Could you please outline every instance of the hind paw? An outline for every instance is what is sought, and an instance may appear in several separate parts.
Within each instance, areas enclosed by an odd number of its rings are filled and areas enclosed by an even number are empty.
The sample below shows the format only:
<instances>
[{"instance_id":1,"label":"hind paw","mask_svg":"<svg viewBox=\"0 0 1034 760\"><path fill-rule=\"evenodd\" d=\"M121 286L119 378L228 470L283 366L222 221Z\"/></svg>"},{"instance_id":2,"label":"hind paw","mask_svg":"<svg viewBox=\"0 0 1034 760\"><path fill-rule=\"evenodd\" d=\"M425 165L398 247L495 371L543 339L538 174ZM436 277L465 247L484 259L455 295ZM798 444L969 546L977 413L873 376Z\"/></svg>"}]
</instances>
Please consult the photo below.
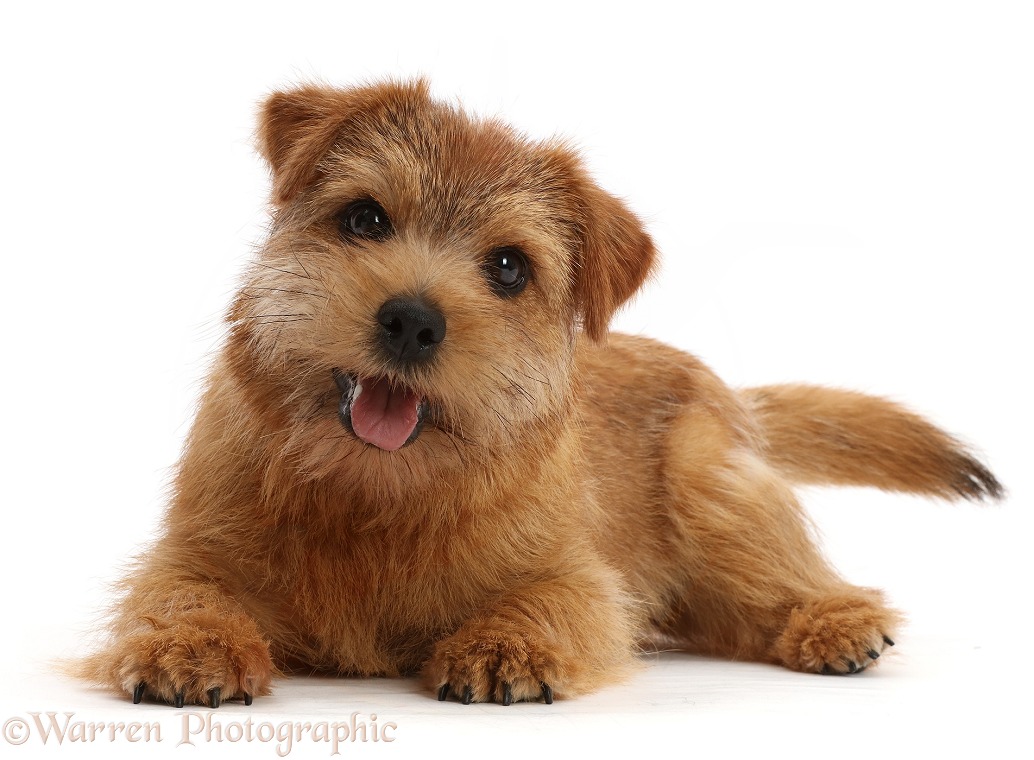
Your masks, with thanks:
<instances>
[{"instance_id":1,"label":"hind paw","mask_svg":"<svg viewBox=\"0 0 1034 760\"><path fill-rule=\"evenodd\" d=\"M777 660L791 669L807 672L843 675L857 673L876 663L884 651L895 643L892 638L901 615L885 606L880 593L860 590L847 594L833 596L801 605L792 610L787 624L774 647Z\"/></svg>"}]
</instances>

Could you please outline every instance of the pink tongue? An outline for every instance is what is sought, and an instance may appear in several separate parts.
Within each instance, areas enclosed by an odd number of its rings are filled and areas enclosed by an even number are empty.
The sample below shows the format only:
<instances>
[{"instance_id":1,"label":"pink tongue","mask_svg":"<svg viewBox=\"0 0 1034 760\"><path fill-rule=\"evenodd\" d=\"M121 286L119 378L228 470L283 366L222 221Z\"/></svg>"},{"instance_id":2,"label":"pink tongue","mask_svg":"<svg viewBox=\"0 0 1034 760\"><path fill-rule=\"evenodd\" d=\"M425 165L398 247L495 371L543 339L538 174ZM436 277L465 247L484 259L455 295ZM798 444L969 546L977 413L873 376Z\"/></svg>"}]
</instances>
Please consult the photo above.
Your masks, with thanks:
<instances>
[{"instance_id":1,"label":"pink tongue","mask_svg":"<svg viewBox=\"0 0 1034 760\"><path fill-rule=\"evenodd\" d=\"M391 388L384 378L373 380L365 378L360 380L362 390L351 406L351 423L355 434L364 441L387 451L393 451L402 447L412 434L418 422L418 411L421 401L420 397L410 390Z\"/></svg>"}]
</instances>

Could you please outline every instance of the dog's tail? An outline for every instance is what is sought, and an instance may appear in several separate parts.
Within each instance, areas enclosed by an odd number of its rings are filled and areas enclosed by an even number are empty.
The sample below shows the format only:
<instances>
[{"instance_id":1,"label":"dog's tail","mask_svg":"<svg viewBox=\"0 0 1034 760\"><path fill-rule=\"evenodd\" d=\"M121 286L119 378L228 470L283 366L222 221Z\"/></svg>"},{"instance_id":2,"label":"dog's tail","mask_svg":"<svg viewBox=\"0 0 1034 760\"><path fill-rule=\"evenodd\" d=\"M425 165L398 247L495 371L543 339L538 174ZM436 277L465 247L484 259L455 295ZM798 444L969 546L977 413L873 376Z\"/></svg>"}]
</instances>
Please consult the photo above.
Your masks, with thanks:
<instances>
[{"instance_id":1,"label":"dog's tail","mask_svg":"<svg viewBox=\"0 0 1034 760\"><path fill-rule=\"evenodd\" d=\"M963 497L968 499L1001 498L1004 490L993 474L958 441L922 418L889 401L859 393L802 385L780 385L746 389L740 392L762 427L768 460L791 481L802 484L862 485L949 498Z\"/></svg>"}]
</instances>

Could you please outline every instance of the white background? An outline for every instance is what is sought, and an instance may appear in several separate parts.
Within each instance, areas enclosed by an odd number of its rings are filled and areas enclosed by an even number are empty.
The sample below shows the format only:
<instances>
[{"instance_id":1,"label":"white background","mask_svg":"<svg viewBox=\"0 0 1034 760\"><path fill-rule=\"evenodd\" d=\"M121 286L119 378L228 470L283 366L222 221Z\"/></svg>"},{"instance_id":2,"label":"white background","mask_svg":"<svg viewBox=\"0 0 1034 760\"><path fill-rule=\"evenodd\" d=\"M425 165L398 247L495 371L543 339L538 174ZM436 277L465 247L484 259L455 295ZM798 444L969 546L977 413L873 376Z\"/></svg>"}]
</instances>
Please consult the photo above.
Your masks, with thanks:
<instances>
[{"instance_id":1,"label":"white background","mask_svg":"<svg viewBox=\"0 0 1034 760\"><path fill-rule=\"evenodd\" d=\"M638 745L695 756L898 757L906 754L1024 756L1028 746L1031 546L1031 259L1034 247L1034 22L1024 2L660 3L509 3L181 3L162 12L149 4L59 3L5 10L0 35L2 170L0 177L0 277L3 283L2 458L0 721L38 711L71 711L91 721L162 720L163 743L63 746L50 756L250 754L275 758L273 745L176 747L179 728L171 708L131 705L55 675L48 661L81 651L121 564L153 535L163 497L237 274L264 234L268 177L251 144L256 105L275 87L315 78L342 85L386 76L430 75L437 94L507 119L537 138L560 133L578 141L599 180L644 216L664 255L664 269L616 324L698 353L732 385L804 380L890 395L978 446L1011 493L1000 506L952 505L865 490L810 490L803 495L835 564L854 582L884 587L911 618L892 656L857 678L827 678L677 655L645 660L643 672L626 686L551 707L439 704L414 682L294 679L251 708L224 706L219 719L340 720L357 710L399 723L396 743L346 747L370 756L484 752L496 755ZM29 757L42 749L34 735L18 748L1 743L3 757ZM291 757L330 757L327 745L296 745Z\"/></svg>"}]
</instances>

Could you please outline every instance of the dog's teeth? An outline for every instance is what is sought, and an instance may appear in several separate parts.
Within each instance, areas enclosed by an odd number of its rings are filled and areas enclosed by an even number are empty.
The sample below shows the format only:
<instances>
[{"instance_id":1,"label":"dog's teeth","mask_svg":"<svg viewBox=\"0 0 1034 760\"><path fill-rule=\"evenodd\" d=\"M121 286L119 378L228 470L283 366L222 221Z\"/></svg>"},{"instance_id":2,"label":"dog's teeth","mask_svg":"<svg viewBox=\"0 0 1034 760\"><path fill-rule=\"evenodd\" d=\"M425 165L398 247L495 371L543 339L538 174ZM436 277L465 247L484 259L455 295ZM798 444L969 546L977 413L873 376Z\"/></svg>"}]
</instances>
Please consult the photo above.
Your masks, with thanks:
<instances>
[{"instance_id":1,"label":"dog's teeth","mask_svg":"<svg viewBox=\"0 0 1034 760\"><path fill-rule=\"evenodd\" d=\"M335 382L341 394L341 399L342 403L350 407L358 397L362 391L362 384L358 377L341 371L336 368L331 372Z\"/></svg>"}]
</instances>

